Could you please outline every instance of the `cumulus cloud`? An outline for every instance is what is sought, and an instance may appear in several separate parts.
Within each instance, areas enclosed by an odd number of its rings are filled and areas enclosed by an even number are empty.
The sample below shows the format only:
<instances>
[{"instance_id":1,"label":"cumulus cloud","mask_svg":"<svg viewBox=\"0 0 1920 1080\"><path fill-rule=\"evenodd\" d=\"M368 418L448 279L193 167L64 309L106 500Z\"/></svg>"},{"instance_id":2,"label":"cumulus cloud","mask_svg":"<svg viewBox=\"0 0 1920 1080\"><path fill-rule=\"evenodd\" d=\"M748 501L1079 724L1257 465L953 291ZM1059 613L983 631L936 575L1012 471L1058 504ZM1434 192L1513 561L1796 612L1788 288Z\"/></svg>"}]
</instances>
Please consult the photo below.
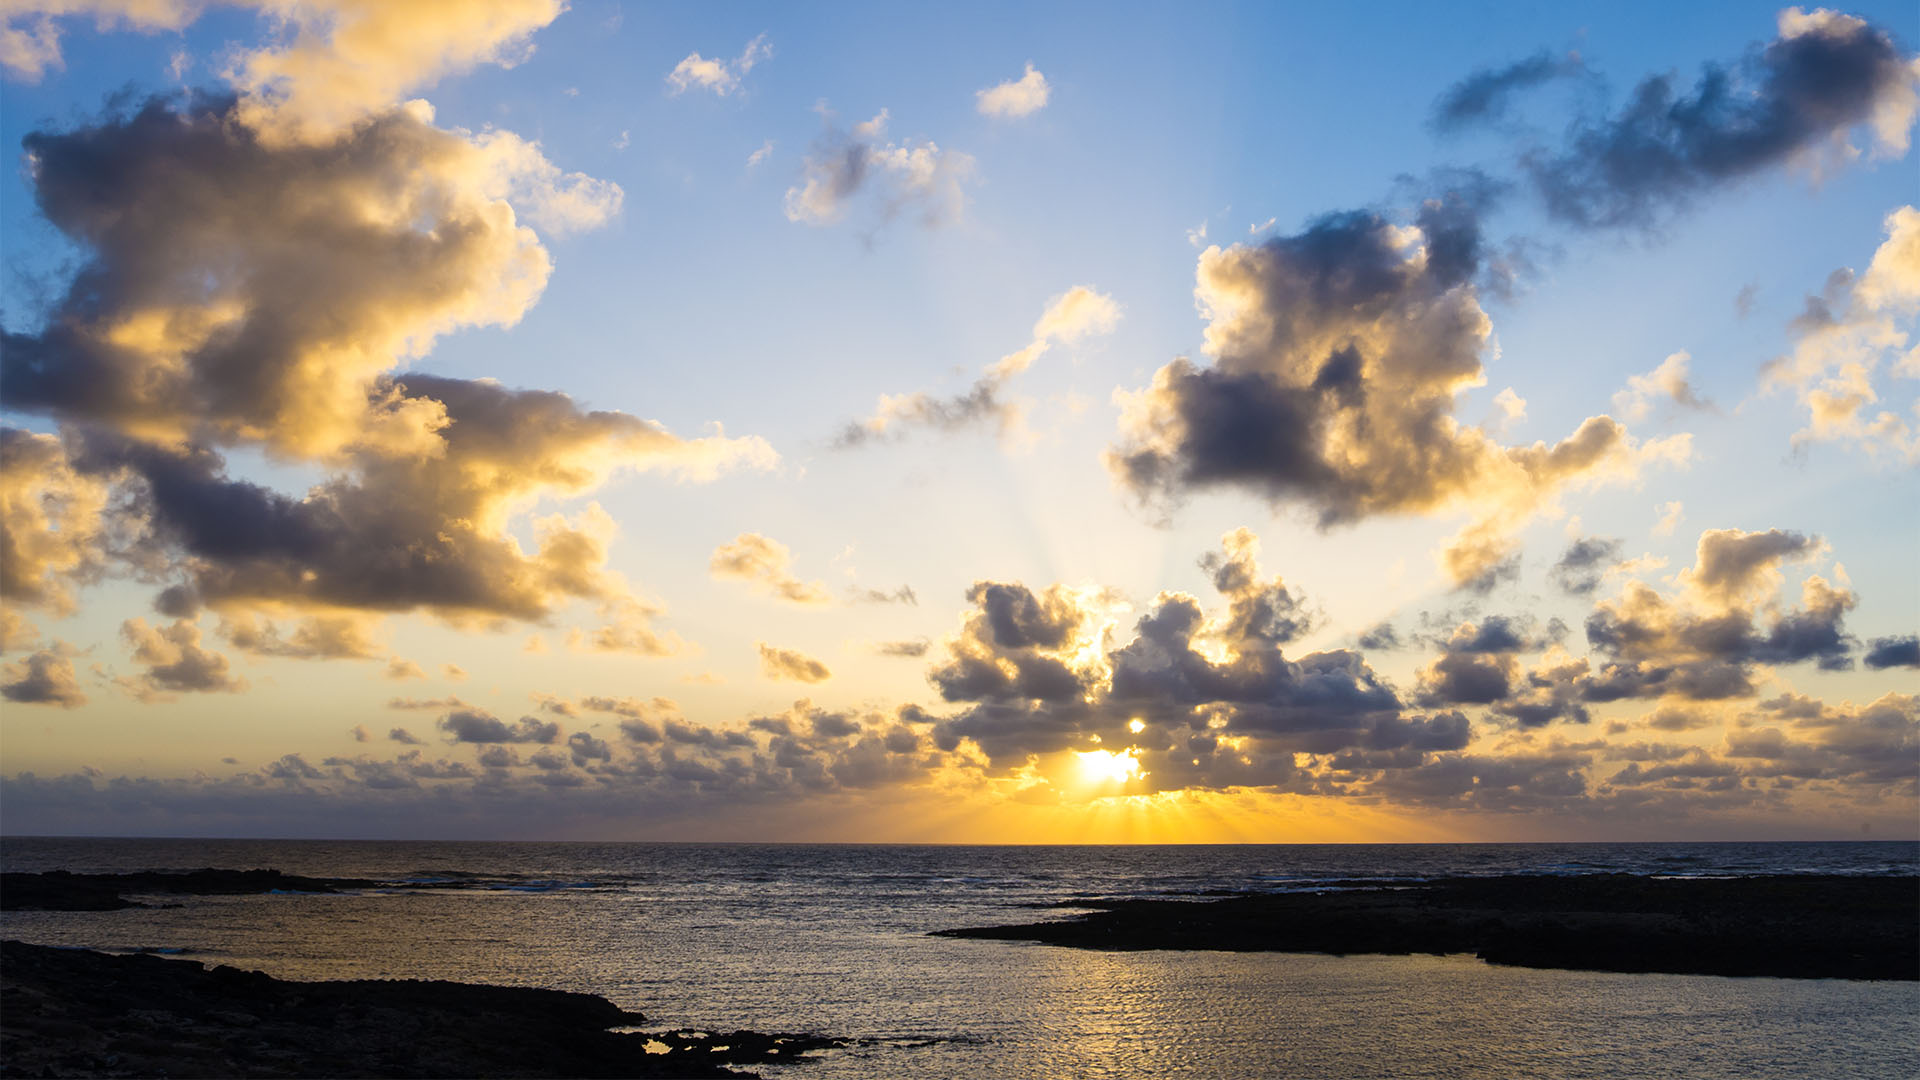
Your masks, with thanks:
<instances>
[{"instance_id":1,"label":"cumulus cloud","mask_svg":"<svg viewBox=\"0 0 1920 1080\"><path fill-rule=\"evenodd\" d=\"M844 220L853 201L865 191L882 223L906 212L913 212L924 226L933 227L959 219L966 203L965 184L973 178L974 160L967 153L941 148L931 140L893 142L887 137L888 111L884 109L872 118L842 131L827 113L827 127L803 161L803 181L785 192L784 211L790 222L822 226Z\"/></svg>"},{"instance_id":2,"label":"cumulus cloud","mask_svg":"<svg viewBox=\"0 0 1920 1080\"><path fill-rule=\"evenodd\" d=\"M0 425L0 565L0 594L7 602L67 614L75 610L75 587L97 580L110 562L109 539L103 517L110 491L109 483L75 469L60 438Z\"/></svg>"},{"instance_id":3,"label":"cumulus cloud","mask_svg":"<svg viewBox=\"0 0 1920 1080\"><path fill-rule=\"evenodd\" d=\"M1109 296L1082 284L1052 298L1033 328L1030 343L990 365L965 393L941 398L923 392L882 396L872 417L848 424L835 441L836 448L856 447L872 441L898 438L916 428L950 432L992 422L1004 438L1017 428L1024 416L1019 405L1003 396L1006 384L1057 345L1071 345L1088 338L1112 333L1121 316L1120 306Z\"/></svg>"},{"instance_id":4,"label":"cumulus cloud","mask_svg":"<svg viewBox=\"0 0 1920 1080\"><path fill-rule=\"evenodd\" d=\"M22 704L49 704L71 709L85 704L87 697L80 685L71 661L65 650L56 648L36 651L22 661L8 662L0 672L0 696L9 701Z\"/></svg>"},{"instance_id":5,"label":"cumulus cloud","mask_svg":"<svg viewBox=\"0 0 1920 1080\"><path fill-rule=\"evenodd\" d=\"M781 600L802 605L818 605L830 603L830 594L821 582L803 582L791 572L792 555L785 545L759 534L750 532L741 534L732 541L715 549L709 563L710 572L717 579L735 579L747 582Z\"/></svg>"},{"instance_id":6,"label":"cumulus cloud","mask_svg":"<svg viewBox=\"0 0 1920 1080\"><path fill-rule=\"evenodd\" d=\"M1556 687L1592 703L1657 696L1708 702L1752 695L1756 666L1812 662L1825 671L1851 668L1854 640L1844 626L1844 616L1858 604L1857 595L1813 573L1804 580L1798 606L1781 603L1785 580L1778 567L1785 561L1811 558L1824 548L1816 538L1785 531L1710 530L1700 536L1694 565L1678 575L1679 588L1666 594L1640 581L1628 581L1618 594L1597 603L1585 622L1586 637L1597 664L1590 672L1586 661L1534 673L1540 688Z\"/></svg>"},{"instance_id":7,"label":"cumulus cloud","mask_svg":"<svg viewBox=\"0 0 1920 1080\"><path fill-rule=\"evenodd\" d=\"M1622 562L1624 543L1621 539L1598 537L1585 537L1574 540L1549 572L1549 580L1568 595L1585 596L1595 592L1609 569Z\"/></svg>"},{"instance_id":8,"label":"cumulus cloud","mask_svg":"<svg viewBox=\"0 0 1920 1080\"><path fill-rule=\"evenodd\" d=\"M382 651L370 634L377 619L355 614L311 616L298 620L290 634L283 635L278 625L242 611L220 621L219 632L228 642L249 655L309 659L376 659ZM412 668L412 677L425 677L417 666L396 657L388 667L388 677L410 677L404 673L396 675L396 664Z\"/></svg>"},{"instance_id":9,"label":"cumulus cloud","mask_svg":"<svg viewBox=\"0 0 1920 1080\"><path fill-rule=\"evenodd\" d=\"M495 0L482 4L433 5L362 0L225 0L231 5L256 9L277 21L280 31L270 44L233 54L226 74L244 94L245 121L278 139L322 138L400 100L407 92L484 63L512 66L532 52L530 36L565 10L564 0ZM60 63L58 17L87 16L103 28L126 27L145 32L178 31L194 21L207 5L197 0L38 0L0 22L0 61L14 76L33 80Z\"/></svg>"},{"instance_id":10,"label":"cumulus cloud","mask_svg":"<svg viewBox=\"0 0 1920 1080\"><path fill-rule=\"evenodd\" d=\"M1796 451L1820 442L1835 442L1908 463L1920 462L1920 402L1907 387L1920 376L1920 346L1909 346L1913 315L1920 310L1920 210L1905 205L1888 215L1884 225L1887 235L1863 275L1844 268L1831 275L1822 293L1807 297L1806 308L1790 327L1796 339L1792 352L1770 361L1762 371L1765 387L1791 389L1808 411L1808 424L1791 438ZM1904 382L1907 418L1882 400L1892 389L1881 376L1883 366Z\"/></svg>"},{"instance_id":11,"label":"cumulus cloud","mask_svg":"<svg viewBox=\"0 0 1920 1080\"><path fill-rule=\"evenodd\" d=\"M1009 80L976 92L976 108L983 115L1000 119L1021 118L1032 114L1043 108L1049 101L1051 89L1044 75L1027 62L1023 76L1016 80Z\"/></svg>"},{"instance_id":12,"label":"cumulus cloud","mask_svg":"<svg viewBox=\"0 0 1920 1080\"><path fill-rule=\"evenodd\" d=\"M1909 634L1876 638L1870 641L1863 659L1865 666L1874 670L1882 670L1890 668L1920 668L1920 635Z\"/></svg>"},{"instance_id":13,"label":"cumulus cloud","mask_svg":"<svg viewBox=\"0 0 1920 1080\"><path fill-rule=\"evenodd\" d=\"M1210 613L1185 594L1163 593L1135 623L1130 641L1117 634L1123 604L1105 590L1053 586L1037 591L1015 583L981 582L968 591L972 609L928 676L946 701L963 707L932 730L935 744L949 752L976 746L994 774L1035 781L1037 763L1069 754L1105 759L1100 774L1134 793L1192 787L1255 787L1296 791L1326 790L1307 757L1349 755L1352 768L1418 767L1434 752L1461 750L1471 737L1468 722L1460 713L1409 715L1395 690L1355 652L1334 650L1289 657L1282 651L1312 627L1313 617L1288 584L1259 570L1254 535L1238 529L1200 563L1225 604ZM1070 769L1052 774L1057 786L1075 783Z\"/></svg>"},{"instance_id":14,"label":"cumulus cloud","mask_svg":"<svg viewBox=\"0 0 1920 1080\"><path fill-rule=\"evenodd\" d=\"M1201 254L1196 295L1209 322L1204 339L1213 364L1202 367L1183 357L1160 369L1150 388L1116 395L1123 411L1121 442L1107 452L1108 466L1119 483L1143 500L1166 508L1191 491L1232 487L1314 510L1323 529L1377 515L1470 507L1477 517L1442 560L1457 583L1479 581L1510 554L1506 534L1569 486L1632 479L1647 463L1684 461L1691 447L1688 435L1639 444L1612 416L1591 416L1559 443L1502 447L1485 429L1464 425L1453 416L1457 394L1484 381L1482 362L1493 329L1473 285L1484 258L1477 210L1467 198L1457 195L1425 202L1410 224L1400 225L1369 211L1320 218L1302 233Z\"/></svg>"},{"instance_id":15,"label":"cumulus cloud","mask_svg":"<svg viewBox=\"0 0 1920 1080\"><path fill-rule=\"evenodd\" d=\"M831 677L831 672L823 663L797 651L772 647L763 642L758 644L762 672L765 677L777 681L796 681L808 683L817 683L825 681Z\"/></svg>"},{"instance_id":16,"label":"cumulus cloud","mask_svg":"<svg viewBox=\"0 0 1920 1080\"><path fill-rule=\"evenodd\" d=\"M564 394L390 371L458 327L512 324L538 296L549 267L545 250L514 213L516 162L538 153L503 132L476 137L432 127L417 109L377 114L330 139L285 145L263 140L231 101L197 100L177 106L158 101L70 132L29 135L35 193L47 218L92 253L82 273L40 333L6 335L4 365L10 407L61 421L68 445L62 460L41 437L8 437L41 457L39 506L70 472L123 492L115 527L177 579L161 609L182 616L207 603L225 611L263 605L337 611L429 611L450 618L541 618L573 598L608 603L625 595L625 583L603 569L612 522L592 506L572 521L555 514L536 522L537 549L524 551L509 526L535 500L583 494L621 468L652 468L695 481L737 464L769 464L772 452L759 440L681 439L626 413L584 410ZM326 467L330 478L297 499L226 475L221 448L232 444ZM22 582L81 572L105 559L64 557L54 550ZM9 500L9 535L33 536L35 523L12 527L27 499Z\"/></svg>"},{"instance_id":17,"label":"cumulus cloud","mask_svg":"<svg viewBox=\"0 0 1920 1080\"><path fill-rule=\"evenodd\" d=\"M517 743L552 744L559 740L562 730L558 723L540 721L532 717L522 717L515 723L509 724L488 712L477 708L465 708L451 711L436 723L455 742L489 744Z\"/></svg>"},{"instance_id":18,"label":"cumulus cloud","mask_svg":"<svg viewBox=\"0 0 1920 1080\"><path fill-rule=\"evenodd\" d=\"M122 687L143 702L169 701L178 692L236 692L246 688L247 681L231 674L227 658L201 646L201 632L196 622L181 619L164 626L151 626L142 618L133 618L122 623L121 635L131 650L134 660L147 668L140 675L120 680Z\"/></svg>"},{"instance_id":19,"label":"cumulus cloud","mask_svg":"<svg viewBox=\"0 0 1920 1080\"><path fill-rule=\"evenodd\" d=\"M1627 388L1615 394L1613 400L1614 408L1628 422L1644 421L1656 402L1670 401L1680 406L1693 409L1709 409L1713 405L1698 394L1690 382L1688 368L1691 358L1689 353L1680 351L1669 355L1654 370L1643 375L1630 375Z\"/></svg>"},{"instance_id":20,"label":"cumulus cloud","mask_svg":"<svg viewBox=\"0 0 1920 1080\"><path fill-rule=\"evenodd\" d=\"M759 63L773 56L773 50L763 33L747 43L739 57L732 60L708 59L695 52L680 61L666 77L670 95L677 96L693 88L707 90L724 98L739 89L743 78Z\"/></svg>"},{"instance_id":21,"label":"cumulus cloud","mask_svg":"<svg viewBox=\"0 0 1920 1080\"><path fill-rule=\"evenodd\" d=\"M1847 140L1855 127L1870 127L1876 153L1895 158L1906 152L1920 96L1915 93L1920 69L1887 32L1858 18L1828 10L1786 9L1779 14L1777 38L1732 66L1709 65L1689 93L1678 90L1673 75L1652 76L1636 85L1618 112L1575 122L1562 146L1525 154L1521 165L1553 217L1583 227L1652 226L1700 193L1784 164L1845 162L1859 153Z\"/></svg>"}]
</instances>

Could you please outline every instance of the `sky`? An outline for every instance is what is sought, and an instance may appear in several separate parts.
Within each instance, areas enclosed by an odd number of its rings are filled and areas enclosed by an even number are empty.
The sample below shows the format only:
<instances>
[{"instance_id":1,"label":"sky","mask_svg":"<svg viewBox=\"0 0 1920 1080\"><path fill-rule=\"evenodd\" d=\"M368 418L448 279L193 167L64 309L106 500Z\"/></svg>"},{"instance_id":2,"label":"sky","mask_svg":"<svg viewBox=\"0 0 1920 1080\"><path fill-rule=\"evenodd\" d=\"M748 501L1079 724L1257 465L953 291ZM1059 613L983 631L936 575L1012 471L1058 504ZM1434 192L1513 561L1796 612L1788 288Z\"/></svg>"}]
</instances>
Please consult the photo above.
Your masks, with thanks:
<instances>
[{"instance_id":1,"label":"sky","mask_svg":"<svg viewBox=\"0 0 1920 1080\"><path fill-rule=\"evenodd\" d=\"M1920 104L1920 16L1905 2L1818 9L1742 4L708 6L548 0L391 4L362 0L0 0L0 142L18 151L0 186L0 831L20 834L961 842L1286 842L1913 837L1920 833L1920 347L1920 193L1911 145Z\"/></svg>"}]
</instances>

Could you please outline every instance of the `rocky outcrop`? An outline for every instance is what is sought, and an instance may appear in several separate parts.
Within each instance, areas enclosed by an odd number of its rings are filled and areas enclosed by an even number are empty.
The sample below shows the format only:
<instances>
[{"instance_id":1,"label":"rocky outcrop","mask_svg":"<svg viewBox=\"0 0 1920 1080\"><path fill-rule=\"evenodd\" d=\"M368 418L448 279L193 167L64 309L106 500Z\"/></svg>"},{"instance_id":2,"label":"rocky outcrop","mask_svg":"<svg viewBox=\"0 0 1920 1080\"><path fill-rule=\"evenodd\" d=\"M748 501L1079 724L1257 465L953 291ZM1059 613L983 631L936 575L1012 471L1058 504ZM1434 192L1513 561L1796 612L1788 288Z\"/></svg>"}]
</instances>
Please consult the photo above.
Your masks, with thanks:
<instances>
[{"instance_id":1,"label":"rocky outcrop","mask_svg":"<svg viewBox=\"0 0 1920 1080\"><path fill-rule=\"evenodd\" d=\"M9 942L0 943L0 1077L336 1077L369 1076L460 1077L729 1077L745 1075L724 1066L789 1061L809 1050L842 1045L842 1040L806 1035L680 1031L652 1033L608 1030L643 1024L645 1018L596 996L552 990L409 980L289 982L253 972L143 955L122 956Z\"/></svg>"},{"instance_id":2,"label":"rocky outcrop","mask_svg":"<svg viewBox=\"0 0 1920 1080\"><path fill-rule=\"evenodd\" d=\"M1448 879L1389 889L1357 888L1315 893L1248 895L1208 902L1144 900L1078 902L1099 911L1057 922L939 931L944 936L1017 940L1106 950L1191 949L1333 953L1473 953L1492 963L1541 968L1714 975L1920 980L1920 877L1779 876L1730 879L1662 879L1616 874L1566 877L1526 876Z\"/></svg>"},{"instance_id":3,"label":"rocky outcrop","mask_svg":"<svg viewBox=\"0 0 1920 1080\"><path fill-rule=\"evenodd\" d=\"M232 870L210 868L183 872L142 872L107 874L78 874L59 870L42 873L0 873L0 910L100 911L145 906L125 898L129 895L161 894L178 895L228 895L285 892L332 893L340 890L376 887L381 882L359 879L310 878L266 869Z\"/></svg>"}]
</instances>

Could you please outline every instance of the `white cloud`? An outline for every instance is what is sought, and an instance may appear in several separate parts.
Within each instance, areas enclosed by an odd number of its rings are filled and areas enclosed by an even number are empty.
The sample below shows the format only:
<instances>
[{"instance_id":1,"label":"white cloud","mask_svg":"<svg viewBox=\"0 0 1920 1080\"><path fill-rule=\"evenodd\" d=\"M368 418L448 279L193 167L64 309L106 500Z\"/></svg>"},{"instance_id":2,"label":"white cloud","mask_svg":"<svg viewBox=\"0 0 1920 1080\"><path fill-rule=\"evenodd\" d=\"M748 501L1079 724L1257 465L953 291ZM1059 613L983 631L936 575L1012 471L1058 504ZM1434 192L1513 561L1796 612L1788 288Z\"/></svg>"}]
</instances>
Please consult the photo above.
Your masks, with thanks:
<instances>
[{"instance_id":1,"label":"white cloud","mask_svg":"<svg viewBox=\"0 0 1920 1080\"><path fill-rule=\"evenodd\" d=\"M727 96L739 88L742 80L756 64L772 56L773 52L763 33L748 43L739 57L732 60L704 58L698 52L690 53L665 77L672 95L677 96L693 88L709 90L719 96Z\"/></svg>"},{"instance_id":2,"label":"white cloud","mask_svg":"<svg viewBox=\"0 0 1920 1080\"><path fill-rule=\"evenodd\" d=\"M1028 116L1046 106L1050 98L1051 88L1042 74L1029 62L1021 79L1007 81L976 93L977 109L983 115L999 118L1018 118Z\"/></svg>"}]
</instances>

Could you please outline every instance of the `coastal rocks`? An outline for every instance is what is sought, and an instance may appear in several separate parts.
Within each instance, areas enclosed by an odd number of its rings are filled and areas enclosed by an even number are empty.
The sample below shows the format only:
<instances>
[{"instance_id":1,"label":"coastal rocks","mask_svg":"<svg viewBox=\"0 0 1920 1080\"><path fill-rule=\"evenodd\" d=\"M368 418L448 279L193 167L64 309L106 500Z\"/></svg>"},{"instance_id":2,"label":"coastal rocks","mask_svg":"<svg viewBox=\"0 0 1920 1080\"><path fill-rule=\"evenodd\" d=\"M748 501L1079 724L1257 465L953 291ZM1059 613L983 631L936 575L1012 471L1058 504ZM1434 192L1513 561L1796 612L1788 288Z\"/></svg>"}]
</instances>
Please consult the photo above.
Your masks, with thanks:
<instances>
[{"instance_id":1,"label":"coastal rocks","mask_svg":"<svg viewBox=\"0 0 1920 1080\"><path fill-rule=\"evenodd\" d=\"M410 980L291 983L259 973L142 955L122 956L0 942L0 1077L130 1076L263 1077L391 1076L446 1077L730 1077L743 1075L723 1066L790 1061L808 1051L844 1044L821 1036L691 1032L616 1032L643 1023L645 1018L596 996L552 990Z\"/></svg>"},{"instance_id":2,"label":"coastal rocks","mask_svg":"<svg viewBox=\"0 0 1920 1080\"><path fill-rule=\"evenodd\" d=\"M1920 878L1804 875L1718 879L1664 879L1608 874L1566 877L1522 876L1447 879L1404 886L1309 893L1245 895L1206 903L1159 900L1089 901L1075 906L1098 908L1093 914L1047 923L939 931L943 936L1016 940L1105 950L1196 949L1347 954L1474 953L1491 963L1540 968L1684 974L1897 980L1920 980Z\"/></svg>"},{"instance_id":3,"label":"coastal rocks","mask_svg":"<svg viewBox=\"0 0 1920 1080\"><path fill-rule=\"evenodd\" d=\"M381 883L369 880L309 878L266 869L232 870L210 868L184 872L144 872L109 874L77 874L59 870L42 873L0 873L0 910L102 911L145 906L126 899L128 895L160 894L183 895L231 895L282 892L332 893L340 890L375 887Z\"/></svg>"}]
</instances>

